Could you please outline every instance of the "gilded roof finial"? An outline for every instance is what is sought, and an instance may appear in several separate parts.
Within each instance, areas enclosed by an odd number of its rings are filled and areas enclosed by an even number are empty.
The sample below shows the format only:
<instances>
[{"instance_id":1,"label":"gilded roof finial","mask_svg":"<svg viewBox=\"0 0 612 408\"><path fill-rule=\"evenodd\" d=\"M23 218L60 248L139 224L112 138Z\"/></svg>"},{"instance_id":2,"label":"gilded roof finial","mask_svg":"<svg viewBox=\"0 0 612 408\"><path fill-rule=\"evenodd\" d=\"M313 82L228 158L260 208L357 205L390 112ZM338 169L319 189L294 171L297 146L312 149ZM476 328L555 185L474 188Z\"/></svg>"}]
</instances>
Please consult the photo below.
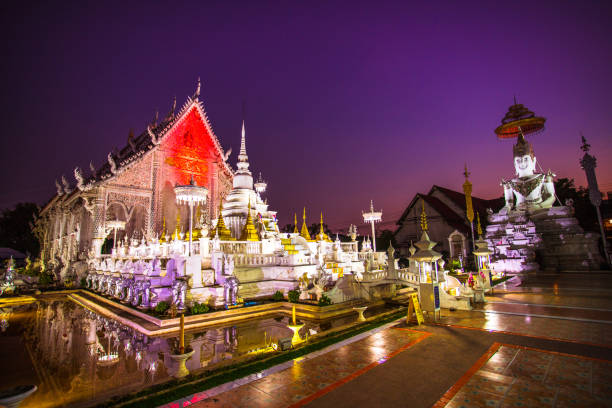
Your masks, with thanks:
<instances>
[{"instance_id":1,"label":"gilded roof finial","mask_svg":"<svg viewBox=\"0 0 612 408\"><path fill-rule=\"evenodd\" d=\"M299 231L298 232L297 221L297 217L295 212L294 215L294 230L293 232L297 234Z\"/></svg>"},{"instance_id":2,"label":"gilded roof finial","mask_svg":"<svg viewBox=\"0 0 612 408\"><path fill-rule=\"evenodd\" d=\"M174 118L176 109L176 96L174 96L170 111L168 113L166 117L167 120L170 119Z\"/></svg>"},{"instance_id":3,"label":"gilded roof finial","mask_svg":"<svg viewBox=\"0 0 612 408\"><path fill-rule=\"evenodd\" d=\"M312 240L307 227L306 222L306 211L304 206L303 215L303 223L301 229L300 235L305 239L309 241L311 241Z\"/></svg>"},{"instance_id":4,"label":"gilded roof finial","mask_svg":"<svg viewBox=\"0 0 612 408\"><path fill-rule=\"evenodd\" d=\"M231 232L226 226L222 214L222 199L219 203L218 218L216 227L211 230L210 235L211 238L215 238L217 235L219 239L223 241L236 240L231 236Z\"/></svg>"},{"instance_id":5,"label":"gilded roof finial","mask_svg":"<svg viewBox=\"0 0 612 408\"><path fill-rule=\"evenodd\" d=\"M466 162L464 165L464 173L463 173L466 179L467 180L471 173L469 171L468 173L467 164Z\"/></svg>"},{"instance_id":6,"label":"gilded roof finial","mask_svg":"<svg viewBox=\"0 0 612 408\"><path fill-rule=\"evenodd\" d=\"M180 238L181 224L180 211L177 207L176 227L172 237L173 240L177 240Z\"/></svg>"},{"instance_id":7,"label":"gilded roof finial","mask_svg":"<svg viewBox=\"0 0 612 408\"><path fill-rule=\"evenodd\" d=\"M317 239L321 241L327 241L331 242L330 238L325 234L323 224L323 215L321 211L320 226L320 233L317 235Z\"/></svg>"},{"instance_id":8,"label":"gilded roof finial","mask_svg":"<svg viewBox=\"0 0 612 408\"><path fill-rule=\"evenodd\" d=\"M478 212L476 213L477 217L477 233L480 238L482 235L482 229L479 214Z\"/></svg>"},{"instance_id":9,"label":"gilded roof finial","mask_svg":"<svg viewBox=\"0 0 612 408\"><path fill-rule=\"evenodd\" d=\"M251 213L250 198L249 196L247 215L247 219L240 238L241 241L259 241L259 236L255 227L252 220Z\"/></svg>"},{"instance_id":10,"label":"gilded roof finial","mask_svg":"<svg viewBox=\"0 0 612 408\"><path fill-rule=\"evenodd\" d=\"M201 85L201 81L199 76L197 82L197 87L195 92L194 97L197 98L200 96Z\"/></svg>"},{"instance_id":11,"label":"gilded roof finial","mask_svg":"<svg viewBox=\"0 0 612 408\"><path fill-rule=\"evenodd\" d=\"M421 222L420 220L421 226L421 228L423 232L428 231L427 214L426 216L424 201L423 199L422 203Z\"/></svg>"}]
</instances>

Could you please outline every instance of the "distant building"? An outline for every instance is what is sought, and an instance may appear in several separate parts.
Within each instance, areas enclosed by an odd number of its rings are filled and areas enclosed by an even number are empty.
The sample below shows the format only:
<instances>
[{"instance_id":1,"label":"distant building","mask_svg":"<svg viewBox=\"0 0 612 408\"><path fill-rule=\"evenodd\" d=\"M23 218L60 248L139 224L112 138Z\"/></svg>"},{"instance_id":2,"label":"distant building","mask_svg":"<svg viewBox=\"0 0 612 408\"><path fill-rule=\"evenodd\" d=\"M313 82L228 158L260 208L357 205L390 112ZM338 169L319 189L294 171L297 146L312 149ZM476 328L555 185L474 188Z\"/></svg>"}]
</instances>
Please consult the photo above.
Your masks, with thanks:
<instances>
[{"instance_id":1,"label":"distant building","mask_svg":"<svg viewBox=\"0 0 612 408\"><path fill-rule=\"evenodd\" d=\"M469 222L466 217L466 211L465 194L435 185L425 194L418 193L411 201L397 222L398 227L394 234L398 246L398 250L401 256L409 256L411 241L415 242L419 240L420 234L420 216L424 201L429 225L428 233L432 241L437 242L436 251L449 254L452 258L465 257L470 250L471 235ZM503 198L488 200L472 196L474 212L479 213L483 228L486 221L488 208L497 211L503 206L504 202ZM476 218L474 224L474 231L476 231Z\"/></svg>"}]
</instances>

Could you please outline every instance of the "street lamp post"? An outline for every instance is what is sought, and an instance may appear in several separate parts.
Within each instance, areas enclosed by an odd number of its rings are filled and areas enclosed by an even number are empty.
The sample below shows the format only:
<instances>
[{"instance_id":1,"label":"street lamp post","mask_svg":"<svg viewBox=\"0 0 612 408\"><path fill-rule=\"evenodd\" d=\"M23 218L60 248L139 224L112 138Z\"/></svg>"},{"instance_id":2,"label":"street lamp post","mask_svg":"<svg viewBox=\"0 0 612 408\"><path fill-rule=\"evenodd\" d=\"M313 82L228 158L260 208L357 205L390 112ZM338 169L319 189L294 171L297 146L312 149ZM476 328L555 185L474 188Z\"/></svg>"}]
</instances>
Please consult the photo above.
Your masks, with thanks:
<instances>
[{"instance_id":1,"label":"street lamp post","mask_svg":"<svg viewBox=\"0 0 612 408\"><path fill-rule=\"evenodd\" d=\"M382 211L375 211L373 205L373 201L371 200L370 212L362 213L365 223L371 223L372 235L373 251L376 252L376 244L375 229L374 224L381 221L382 217Z\"/></svg>"},{"instance_id":2,"label":"street lamp post","mask_svg":"<svg viewBox=\"0 0 612 408\"><path fill-rule=\"evenodd\" d=\"M204 204L206 201L208 194L207 188L197 185L192 175L189 185L176 185L174 189L176 198L178 204L187 204L189 207L189 240L188 255L192 256L192 243L193 209L195 205Z\"/></svg>"}]
</instances>

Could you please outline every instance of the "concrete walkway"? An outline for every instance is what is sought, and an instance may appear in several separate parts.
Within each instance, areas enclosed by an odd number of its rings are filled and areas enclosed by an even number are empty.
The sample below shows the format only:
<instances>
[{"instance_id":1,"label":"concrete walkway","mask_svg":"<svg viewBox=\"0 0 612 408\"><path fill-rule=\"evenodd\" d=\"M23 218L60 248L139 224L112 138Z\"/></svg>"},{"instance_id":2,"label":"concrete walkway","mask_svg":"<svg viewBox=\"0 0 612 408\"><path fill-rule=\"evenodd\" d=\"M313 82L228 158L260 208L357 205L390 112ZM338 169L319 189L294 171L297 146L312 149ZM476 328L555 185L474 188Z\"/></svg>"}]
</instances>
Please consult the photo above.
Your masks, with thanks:
<instances>
[{"instance_id":1,"label":"concrete walkway","mask_svg":"<svg viewBox=\"0 0 612 408\"><path fill-rule=\"evenodd\" d=\"M444 312L439 322L409 327L402 323L304 362L296 361L288 368L231 390L213 395L203 392L192 405L199 407L219 406L226 407L353 407L511 406L610 406L612 395L612 300L605 298L612 284L601 278L592 290L576 290L577 274L568 279L564 276L541 278L520 291L509 288L505 291L498 291L482 309L469 312Z\"/></svg>"}]
</instances>

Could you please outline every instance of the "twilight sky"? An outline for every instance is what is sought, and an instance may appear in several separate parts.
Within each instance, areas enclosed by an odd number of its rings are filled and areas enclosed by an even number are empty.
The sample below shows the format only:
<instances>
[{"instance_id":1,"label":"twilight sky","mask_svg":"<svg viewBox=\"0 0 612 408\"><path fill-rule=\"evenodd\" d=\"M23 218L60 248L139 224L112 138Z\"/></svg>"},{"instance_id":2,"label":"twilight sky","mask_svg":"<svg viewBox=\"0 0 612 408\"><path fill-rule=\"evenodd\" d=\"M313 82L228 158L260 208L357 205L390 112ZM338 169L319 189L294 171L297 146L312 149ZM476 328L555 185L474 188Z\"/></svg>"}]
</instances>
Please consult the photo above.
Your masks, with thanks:
<instances>
[{"instance_id":1,"label":"twilight sky","mask_svg":"<svg viewBox=\"0 0 612 408\"><path fill-rule=\"evenodd\" d=\"M306 204L310 222L316 222L322 209L331 228L347 228L349 223L361 223L361 211L374 199L375 208L383 208L384 227L391 227L417 191L426 193L433 184L461 191L463 163L469 164L475 197L492 198L502 195L499 179L513 177L512 142L497 140L493 132L515 97L547 122L545 132L530 139L542 168L586 184L579 162L580 131L586 136L598 161L597 173L602 192L612 191L612 134L609 123L612 107L612 3L603 1L421 2L212 2L66 2L17 2L0 6L0 32L2 36L2 125L0 143L0 209L22 201L46 202L55 192L54 181L64 173L70 182L75 165L87 169L90 159L99 166L113 147L124 147L130 127L139 135L158 109L165 115L175 94L180 107L193 92L198 75L202 77L202 97L212 125L224 148L233 147L232 166L239 148L242 104L246 100L247 149L254 174L260 171L269 184L268 200L284 226Z\"/></svg>"}]
</instances>

